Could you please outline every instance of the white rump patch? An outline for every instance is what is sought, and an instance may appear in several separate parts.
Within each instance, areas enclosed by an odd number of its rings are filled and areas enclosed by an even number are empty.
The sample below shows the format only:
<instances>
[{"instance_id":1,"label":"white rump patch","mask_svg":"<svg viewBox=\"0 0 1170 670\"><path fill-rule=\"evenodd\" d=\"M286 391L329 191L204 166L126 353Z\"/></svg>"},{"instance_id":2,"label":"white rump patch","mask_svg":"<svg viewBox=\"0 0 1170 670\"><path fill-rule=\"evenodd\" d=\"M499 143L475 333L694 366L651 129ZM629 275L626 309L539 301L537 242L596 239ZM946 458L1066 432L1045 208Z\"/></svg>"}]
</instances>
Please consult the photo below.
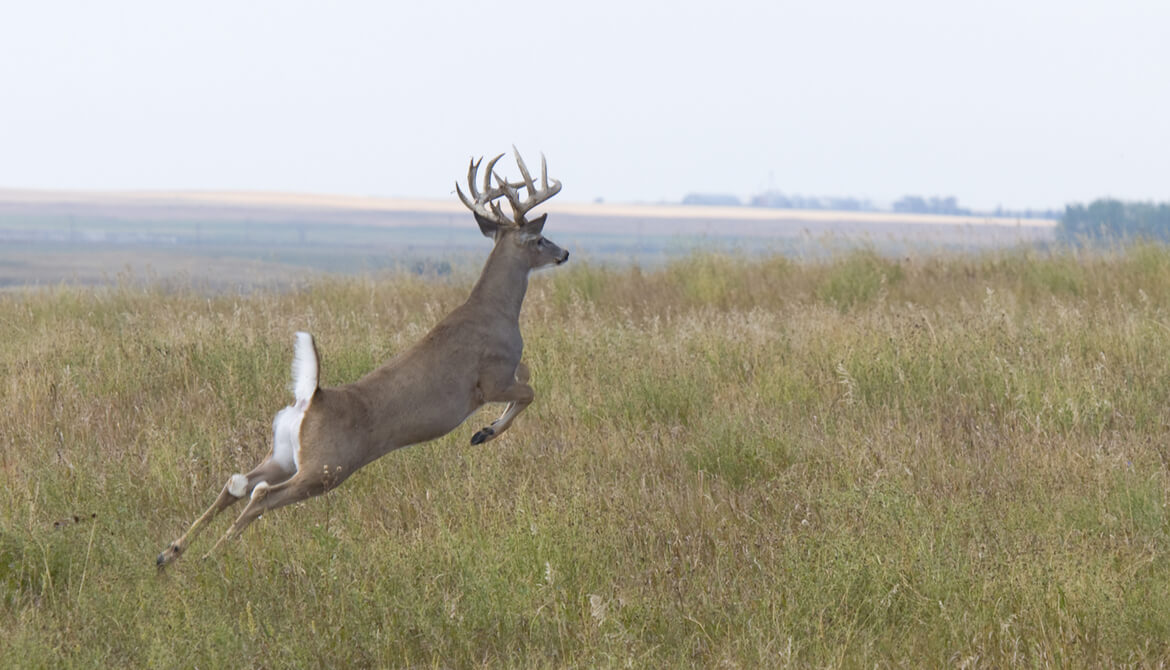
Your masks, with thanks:
<instances>
[{"instance_id":1,"label":"white rump patch","mask_svg":"<svg viewBox=\"0 0 1170 670\"><path fill-rule=\"evenodd\" d=\"M273 458L287 473L294 473L299 471L300 429L307 407L301 410L299 401L297 406L289 406L277 413L273 425L274 434L273 449Z\"/></svg>"},{"instance_id":2,"label":"white rump patch","mask_svg":"<svg viewBox=\"0 0 1170 670\"><path fill-rule=\"evenodd\" d=\"M305 414L318 387L318 358L312 336L305 332L297 332L292 369L292 389L295 399L294 403L277 413L273 423L273 458L287 473L296 473L299 469L300 428Z\"/></svg>"},{"instance_id":3,"label":"white rump patch","mask_svg":"<svg viewBox=\"0 0 1170 670\"><path fill-rule=\"evenodd\" d=\"M228 493L237 498L242 498L246 492L248 480L246 476L242 474L234 474L229 478L228 487Z\"/></svg>"},{"instance_id":4,"label":"white rump patch","mask_svg":"<svg viewBox=\"0 0 1170 670\"><path fill-rule=\"evenodd\" d=\"M292 388L296 402L294 406L302 410L307 409L310 401L318 386L318 379L319 369L318 358L312 336L305 332L297 332L294 357L292 364Z\"/></svg>"}]
</instances>

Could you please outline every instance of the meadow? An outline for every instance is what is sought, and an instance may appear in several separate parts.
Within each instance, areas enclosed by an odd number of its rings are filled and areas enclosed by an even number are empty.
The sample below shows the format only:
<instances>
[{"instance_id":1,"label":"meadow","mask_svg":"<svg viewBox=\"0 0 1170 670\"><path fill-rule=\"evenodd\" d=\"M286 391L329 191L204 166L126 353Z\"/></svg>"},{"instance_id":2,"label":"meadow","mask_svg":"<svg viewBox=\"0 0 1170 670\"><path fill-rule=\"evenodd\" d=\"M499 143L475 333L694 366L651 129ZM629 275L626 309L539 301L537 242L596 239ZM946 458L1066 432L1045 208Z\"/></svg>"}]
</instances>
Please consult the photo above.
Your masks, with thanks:
<instances>
[{"instance_id":1,"label":"meadow","mask_svg":"<svg viewBox=\"0 0 1170 670\"><path fill-rule=\"evenodd\" d=\"M233 294L134 282L91 288L61 286L0 293L0 665L7 667L856 667L1161 666L1170 661L1170 528L1167 511L1170 416L1170 249L1140 246L1104 252L1002 250L973 254L918 254L892 259L862 249L812 261L701 253L651 269L601 267L578 261L534 276L521 321L537 400L500 440L473 448L469 436L500 410L491 406L444 439L391 453L325 496L270 513L209 559L200 560L240 507L222 515L175 565L158 573L153 558L209 504L230 474L256 463L268 448L273 413L289 401L288 376L294 330L311 330L321 350L323 384L349 382L411 343L466 296L473 275L318 278L293 288Z\"/></svg>"}]
</instances>

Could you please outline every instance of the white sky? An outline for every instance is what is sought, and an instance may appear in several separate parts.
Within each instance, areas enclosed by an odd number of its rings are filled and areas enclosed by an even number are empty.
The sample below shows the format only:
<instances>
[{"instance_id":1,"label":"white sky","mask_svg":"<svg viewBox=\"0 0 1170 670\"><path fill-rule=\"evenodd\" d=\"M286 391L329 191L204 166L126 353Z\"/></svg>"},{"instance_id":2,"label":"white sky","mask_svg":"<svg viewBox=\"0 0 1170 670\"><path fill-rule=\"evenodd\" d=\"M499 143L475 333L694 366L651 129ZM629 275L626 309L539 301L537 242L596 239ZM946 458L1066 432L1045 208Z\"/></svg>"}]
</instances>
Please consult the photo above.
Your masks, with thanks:
<instances>
[{"instance_id":1,"label":"white sky","mask_svg":"<svg viewBox=\"0 0 1170 670\"><path fill-rule=\"evenodd\" d=\"M623 1L556 2L551 0L364 2L263 1L131 2L117 1L5 2L0 9L0 187L115 189L254 189L447 199L469 156L520 148L534 165L544 150L566 201L676 201L690 191L733 193L744 197L772 186L790 194L860 196L885 204L905 194L954 195L969 207L1051 208L1104 195L1170 201L1170 3L1163 0L985 0Z\"/></svg>"}]
</instances>

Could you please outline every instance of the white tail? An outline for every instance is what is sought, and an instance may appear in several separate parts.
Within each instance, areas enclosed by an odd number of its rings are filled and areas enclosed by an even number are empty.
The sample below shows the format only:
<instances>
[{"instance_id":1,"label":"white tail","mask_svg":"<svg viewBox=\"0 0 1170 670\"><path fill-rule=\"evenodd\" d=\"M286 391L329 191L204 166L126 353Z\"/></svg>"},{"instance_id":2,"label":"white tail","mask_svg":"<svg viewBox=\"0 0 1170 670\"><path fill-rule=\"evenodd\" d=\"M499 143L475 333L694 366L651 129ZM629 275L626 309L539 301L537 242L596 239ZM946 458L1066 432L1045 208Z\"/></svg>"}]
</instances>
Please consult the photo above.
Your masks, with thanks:
<instances>
[{"instance_id":1,"label":"white tail","mask_svg":"<svg viewBox=\"0 0 1170 670\"><path fill-rule=\"evenodd\" d=\"M355 382L334 388L319 388L319 358L312 336L297 332L291 373L294 404L279 411L273 423L273 444L265 459L248 473L232 475L211 507L156 558L159 568L179 558L196 532L222 511L250 493L250 502L216 546L237 535L262 513L328 491L368 463L397 448L438 438L454 429L486 402L508 403L499 418L472 435L471 444L481 444L499 437L534 399L527 366L521 360L523 344L518 321L531 269L565 262L570 254L542 236L545 214L528 221L527 212L559 192L561 183L549 179L543 156L540 189L516 151L521 180L512 183L493 172L500 155L490 161L480 190L475 186L480 161L472 160L468 172L469 199L457 185L458 196L473 213L482 233L494 241L494 247L467 301L442 320L418 343ZM506 217L497 201L504 197L513 213Z\"/></svg>"},{"instance_id":2,"label":"white tail","mask_svg":"<svg viewBox=\"0 0 1170 670\"><path fill-rule=\"evenodd\" d=\"M309 403L318 387L319 362L312 336L305 332L297 332L292 367L292 388L297 407L307 408Z\"/></svg>"}]
</instances>

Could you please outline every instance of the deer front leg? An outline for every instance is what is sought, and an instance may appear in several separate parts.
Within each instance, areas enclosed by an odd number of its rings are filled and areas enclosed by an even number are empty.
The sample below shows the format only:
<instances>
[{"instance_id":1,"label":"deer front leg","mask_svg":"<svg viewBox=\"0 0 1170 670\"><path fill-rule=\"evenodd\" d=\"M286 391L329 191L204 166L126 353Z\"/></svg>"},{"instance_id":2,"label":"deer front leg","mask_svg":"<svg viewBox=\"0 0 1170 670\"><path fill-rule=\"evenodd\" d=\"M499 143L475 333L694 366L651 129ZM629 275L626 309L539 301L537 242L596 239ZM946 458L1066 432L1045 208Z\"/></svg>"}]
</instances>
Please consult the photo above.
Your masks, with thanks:
<instances>
[{"instance_id":1,"label":"deer front leg","mask_svg":"<svg viewBox=\"0 0 1170 670\"><path fill-rule=\"evenodd\" d=\"M534 390L527 383L530 379L530 372L526 365L522 362L517 365L514 377L514 383L499 393L489 397L485 397L485 401L492 402L508 402L501 416L486 427L475 433L471 439L471 445L478 445L494 439L508 429L517 415L521 413L535 398Z\"/></svg>"}]
</instances>

